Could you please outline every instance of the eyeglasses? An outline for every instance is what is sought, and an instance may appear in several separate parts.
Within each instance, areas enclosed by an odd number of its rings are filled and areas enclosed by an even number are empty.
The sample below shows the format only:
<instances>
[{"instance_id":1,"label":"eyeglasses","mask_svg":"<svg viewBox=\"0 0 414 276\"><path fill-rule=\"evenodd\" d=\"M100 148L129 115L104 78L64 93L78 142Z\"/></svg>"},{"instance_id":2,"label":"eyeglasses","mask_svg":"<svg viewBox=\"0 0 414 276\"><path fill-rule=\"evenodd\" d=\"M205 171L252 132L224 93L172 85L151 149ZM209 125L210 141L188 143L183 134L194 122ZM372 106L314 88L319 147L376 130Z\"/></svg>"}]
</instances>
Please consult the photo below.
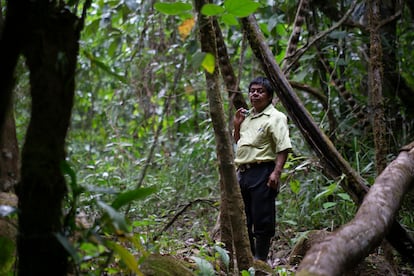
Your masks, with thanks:
<instances>
[{"instance_id":1,"label":"eyeglasses","mask_svg":"<svg viewBox=\"0 0 414 276\"><path fill-rule=\"evenodd\" d=\"M260 94L264 93L267 91L263 88L251 88L249 91L250 94L252 94L256 92Z\"/></svg>"}]
</instances>

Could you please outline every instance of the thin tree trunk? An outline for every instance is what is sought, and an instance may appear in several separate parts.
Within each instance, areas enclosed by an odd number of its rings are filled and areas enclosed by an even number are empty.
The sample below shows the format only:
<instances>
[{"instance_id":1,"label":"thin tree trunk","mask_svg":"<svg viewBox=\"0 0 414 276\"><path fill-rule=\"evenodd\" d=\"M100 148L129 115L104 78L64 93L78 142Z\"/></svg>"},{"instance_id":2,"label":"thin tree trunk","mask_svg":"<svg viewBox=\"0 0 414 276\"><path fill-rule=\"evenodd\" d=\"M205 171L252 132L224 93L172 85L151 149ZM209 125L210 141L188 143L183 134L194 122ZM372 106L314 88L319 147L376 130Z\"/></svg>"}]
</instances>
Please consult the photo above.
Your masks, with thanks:
<instances>
[{"instance_id":1,"label":"thin tree trunk","mask_svg":"<svg viewBox=\"0 0 414 276\"><path fill-rule=\"evenodd\" d=\"M22 153L21 181L17 188L17 194L19 198L19 230L18 242L19 262L18 269L19 275L67 275L68 254L56 238L56 234L63 234L62 223L62 203L67 191L65 180L60 167L65 158L65 140L70 120L74 94L74 80L77 58L80 21L66 9L59 10L54 3L44 5L37 2L31 2L31 20L25 35L28 42L23 50L30 72L30 78L32 102L31 116Z\"/></svg>"},{"instance_id":2,"label":"thin tree trunk","mask_svg":"<svg viewBox=\"0 0 414 276\"><path fill-rule=\"evenodd\" d=\"M369 90L372 121L372 126L374 138L376 167L377 175L381 173L386 166L386 158L388 150L388 146L386 140L386 130L384 114L384 108L382 90L383 77L382 56L381 34L379 32L378 25L380 21L380 3L377 1L368 1L369 18L370 26L370 52L369 75Z\"/></svg>"},{"instance_id":3,"label":"thin tree trunk","mask_svg":"<svg viewBox=\"0 0 414 276\"><path fill-rule=\"evenodd\" d=\"M250 16L242 19L242 24L248 36L252 50L261 63L266 74L276 88L276 92L279 98L286 109L290 117L302 133L304 138L320 159L324 166L325 174L335 179L342 175L346 175L346 181L340 182L343 188L359 206L362 203L363 199L369 189L360 175L356 173L340 154L329 139L318 127L293 90L276 63L273 55L266 43L254 17ZM387 239L401 255L407 257L410 261L414 262L414 242L408 233L398 222L394 222L390 232L387 236Z\"/></svg>"},{"instance_id":4,"label":"thin tree trunk","mask_svg":"<svg viewBox=\"0 0 414 276\"><path fill-rule=\"evenodd\" d=\"M232 231L233 243L226 247L234 246L238 269L240 270L246 270L252 266L253 262L253 257L250 250L246 224L246 219L244 215L244 208L239 185L237 180L234 162L234 157L231 137L226 124L225 115L219 85L219 74L216 62L214 73L205 72L207 85L207 90L211 117L215 134L216 144L216 150L219 163L219 168L223 191L224 199L228 206L228 216ZM217 53L214 28L211 18L208 18L199 13L198 23L200 27L200 39L203 52L212 54L215 58ZM200 10L205 1L201 0L195 0L197 10ZM226 221L221 221L221 223L226 223Z\"/></svg>"},{"instance_id":5,"label":"thin tree trunk","mask_svg":"<svg viewBox=\"0 0 414 276\"><path fill-rule=\"evenodd\" d=\"M11 105L9 105L5 120L3 127L3 131L0 131L0 192L13 192L19 178L19 152L17 139L16 134L16 129L14 117L12 110Z\"/></svg>"},{"instance_id":6,"label":"thin tree trunk","mask_svg":"<svg viewBox=\"0 0 414 276\"><path fill-rule=\"evenodd\" d=\"M25 22L27 7L16 1L9 1L7 4L7 16L2 27L0 38L0 113L0 132L2 132L7 112L9 110L12 97L12 90L15 82L14 73L21 50L22 42L22 28Z\"/></svg>"},{"instance_id":7,"label":"thin tree trunk","mask_svg":"<svg viewBox=\"0 0 414 276\"><path fill-rule=\"evenodd\" d=\"M348 269L353 267L379 245L385 236L392 228L396 214L401 204L404 195L414 183L414 142L403 148L398 156L382 173L377 179L364 199L354 219L327 237L321 242L311 247L301 263L297 274L298 276L311 275L340 275Z\"/></svg>"},{"instance_id":8,"label":"thin tree trunk","mask_svg":"<svg viewBox=\"0 0 414 276\"><path fill-rule=\"evenodd\" d=\"M242 107L247 108L248 106L242 94L237 78L230 61L228 54L227 48L224 42L223 36L220 27L216 18L212 18L215 32L216 44L217 50L217 54L219 66L224 83L228 92L229 97L232 103L236 110Z\"/></svg>"}]
</instances>

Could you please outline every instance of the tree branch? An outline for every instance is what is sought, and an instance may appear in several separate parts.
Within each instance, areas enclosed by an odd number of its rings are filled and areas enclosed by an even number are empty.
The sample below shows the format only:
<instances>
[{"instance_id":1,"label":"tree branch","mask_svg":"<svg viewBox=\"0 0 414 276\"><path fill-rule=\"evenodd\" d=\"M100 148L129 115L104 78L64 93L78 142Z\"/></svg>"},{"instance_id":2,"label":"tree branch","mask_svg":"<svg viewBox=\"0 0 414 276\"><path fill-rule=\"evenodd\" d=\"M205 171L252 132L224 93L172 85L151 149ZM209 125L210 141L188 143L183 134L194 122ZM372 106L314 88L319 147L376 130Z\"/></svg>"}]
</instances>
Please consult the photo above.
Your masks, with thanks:
<instances>
[{"instance_id":1,"label":"tree branch","mask_svg":"<svg viewBox=\"0 0 414 276\"><path fill-rule=\"evenodd\" d=\"M357 212L354 219L327 237L321 242L311 247L305 256L299 267L297 275L341 275L348 268L352 267L365 257L375 248L380 244L386 234L392 235L393 227L396 223L394 219L403 199L404 194L410 189L414 182L414 151L412 142L410 149L407 147L401 151L397 158L381 173L371 188Z\"/></svg>"}]
</instances>

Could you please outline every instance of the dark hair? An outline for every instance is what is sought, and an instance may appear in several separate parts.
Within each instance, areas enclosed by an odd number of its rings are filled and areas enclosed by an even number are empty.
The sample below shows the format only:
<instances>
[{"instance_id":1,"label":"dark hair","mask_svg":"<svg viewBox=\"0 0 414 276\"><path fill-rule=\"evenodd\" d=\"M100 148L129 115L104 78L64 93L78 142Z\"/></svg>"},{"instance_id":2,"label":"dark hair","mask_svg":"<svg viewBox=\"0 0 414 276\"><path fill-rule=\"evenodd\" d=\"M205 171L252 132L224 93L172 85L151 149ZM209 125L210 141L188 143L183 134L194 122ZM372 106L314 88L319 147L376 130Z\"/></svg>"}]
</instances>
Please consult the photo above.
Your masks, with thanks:
<instances>
[{"instance_id":1,"label":"dark hair","mask_svg":"<svg viewBox=\"0 0 414 276\"><path fill-rule=\"evenodd\" d=\"M273 97L274 90L272 85L268 79L262 76L259 76L252 80L249 85L249 92L252 85L262 85L265 89L268 94L272 97Z\"/></svg>"}]
</instances>

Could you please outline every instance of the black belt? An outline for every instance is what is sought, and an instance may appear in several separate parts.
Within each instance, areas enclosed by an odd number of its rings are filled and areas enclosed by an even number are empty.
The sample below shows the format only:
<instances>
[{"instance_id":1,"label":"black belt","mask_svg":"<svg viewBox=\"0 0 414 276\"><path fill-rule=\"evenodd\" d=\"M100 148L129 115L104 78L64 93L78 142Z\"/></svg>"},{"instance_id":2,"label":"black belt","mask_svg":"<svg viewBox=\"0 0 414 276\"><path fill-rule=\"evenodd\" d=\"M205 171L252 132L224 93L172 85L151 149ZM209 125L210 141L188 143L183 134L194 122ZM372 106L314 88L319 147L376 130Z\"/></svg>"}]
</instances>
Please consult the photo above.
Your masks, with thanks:
<instances>
[{"instance_id":1,"label":"black belt","mask_svg":"<svg viewBox=\"0 0 414 276\"><path fill-rule=\"evenodd\" d=\"M244 172L252 168L268 165L272 163L274 164L274 162L272 161L263 161L265 162L260 162L250 163L242 164L238 166L238 171L243 172Z\"/></svg>"}]
</instances>

